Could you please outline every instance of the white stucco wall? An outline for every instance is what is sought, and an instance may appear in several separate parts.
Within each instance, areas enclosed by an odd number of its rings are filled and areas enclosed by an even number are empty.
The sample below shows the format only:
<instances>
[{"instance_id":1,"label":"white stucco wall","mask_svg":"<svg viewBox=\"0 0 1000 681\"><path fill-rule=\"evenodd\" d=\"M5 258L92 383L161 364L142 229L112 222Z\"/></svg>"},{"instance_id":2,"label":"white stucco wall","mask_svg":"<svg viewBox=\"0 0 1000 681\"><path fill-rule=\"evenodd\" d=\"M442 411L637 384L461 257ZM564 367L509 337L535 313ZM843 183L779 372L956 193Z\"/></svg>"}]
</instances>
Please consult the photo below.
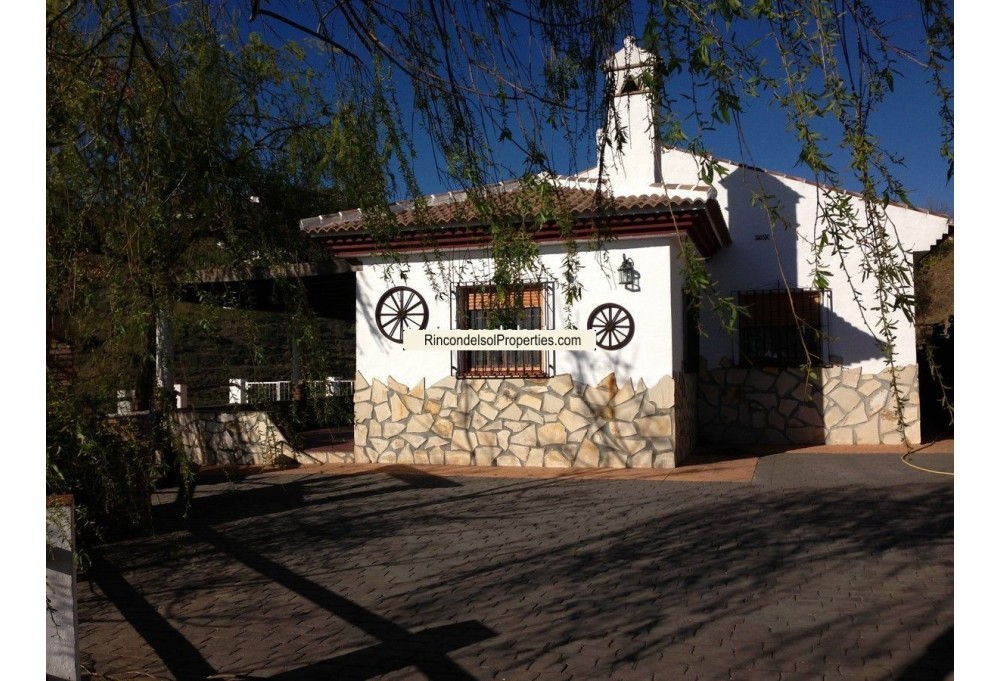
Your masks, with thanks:
<instances>
[{"instance_id":1,"label":"white stucco wall","mask_svg":"<svg viewBox=\"0 0 1000 681\"><path fill-rule=\"evenodd\" d=\"M569 321L583 329L590 311L599 303L614 302L624 305L636 319L637 333L631 344L618 352L556 353L556 369L592 383L613 372L651 381L681 369L683 329L682 269L677 261L676 243L665 238L618 241L607 247L609 271L603 272L594 253L582 253L584 296L567 320L558 302L556 328L566 328ZM813 253L810 242L819 232L818 212L822 197L818 186L805 181L723 163L730 173L712 181L733 242L710 259L707 264L723 295L745 290L791 287L812 288ZM681 150L659 150L646 92L616 96L613 103L626 140L621 149L605 148L606 187L616 196L652 194L705 198L696 158ZM409 285L422 293L430 306L430 328L449 329L453 323L448 297L436 300L421 257L412 255L408 280L384 281L382 266L369 258L358 276L358 369L366 376L392 375L403 382L448 375L451 357L445 352L409 353L381 336L370 319L380 295L393 285ZM878 374L886 360L874 336L879 321L875 313L874 280L863 281L861 254L855 249L846 253L842 263L837 255L826 255L823 269L832 271L828 352L834 364ZM886 210L905 250L928 250L948 230L948 218L892 205ZM436 267L446 280L445 295L461 284L485 280L489 264L479 253L451 252ZM736 360L736 340L706 311L703 320L708 336L701 340L700 351L712 369L725 359ZM628 76L637 77L653 60L630 39L607 65L617 91ZM897 337L896 358L899 366L916 363L915 331L900 310L893 314ZM642 291L632 293L617 285L614 273L625 251L642 275ZM753 203L753 195L764 193L780 204L791 229L771 228L766 213ZM553 274L547 279L558 280L563 253L559 246L543 247L541 264ZM570 178L556 178L556 182L572 186L598 178L597 167ZM863 210L860 199L854 198L858 211ZM465 275L457 270L464 263Z\"/></svg>"},{"instance_id":2,"label":"white stucco wall","mask_svg":"<svg viewBox=\"0 0 1000 681\"><path fill-rule=\"evenodd\" d=\"M708 265L724 295L741 290L791 287L812 288L812 250L809 242L818 232L818 213L822 197L818 186L805 181L763 172L746 170L730 163L722 163L731 172L725 177L715 177L713 184L734 243L712 258ZM652 129L652 115L648 95L639 93L616 96L613 103L626 140L621 150L605 147L605 174L612 193L619 196L663 193L669 187L700 185L698 162L692 154L678 150L661 150ZM874 305L874 281L861 281L862 263L858 249L847 253L843 261L828 255L823 268L832 272L829 354L836 364L876 373L884 367L885 359L871 329L877 328L878 318L871 310ZM947 218L893 205L886 210L904 249L921 252L930 248L947 230ZM624 46L609 63L609 77L614 79L616 91L627 76L636 76L652 58L627 38ZM704 319L709 336L701 341L701 352L712 368L725 358L734 359L735 341L715 319ZM778 230L769 241L755 241L755 235L771 232L766 214L751 202L754 193L770 195L784 207L783 213L796 232ZM892 317L897 330L896 363L903 365L916 363L915 330L899 310ZM598 177L597 166L577 176L592 179ZM860 199L854 199L859 212L864 210ZM861 305L855 299L855 290L860 294ZM608 122L609 133L616 127Z\"/></svg>"},{"instance_id":3,"label":"white stucco wall","mask_svg":"<svg viewBox=\"0 0 1000 681\"><path fill-rule=\"evenodd\" d=\"M636 337L621 351L556 352L556 373L572 373L577 380L595 383L611 372L653 382L682 368L683 336L682 274L673 237L619 240L606 246L606 271L595 253L581 250L583 296L567 318L557 289L555 329L568 328L569 322L584 329L588 315L599 304L613 302L625 306L636 320ZM783 276L792 287L812 288L812 252L808 238L814 237L819 196L816 186L800 180L747 170L729 164L730 174L714 183L734 243L707 261L723 295L746 289L781 288ZM449 352L408 352L382 336L374 325L373 313L379 297L392 286L407 285L422 293L429 306L429 329L452 329L454 315L448 296L456 286L486 280L490 261L477 251L446 251L441 261L430 265L437 274L432 284L423 255L410 253L408 278L404 282L396 268L387 282L384 261L366 259L358 277L357 324L357 367L366 377L390 375L405 383L449 375L452 361ZM884 358L868 326L875 327L873 281L862 281L859 252L848 252L843 263L863 299L860 306L855 302L852 284L838 262L830 257L824 269L832 271L829 353L835 363L876 374L884 367ZM925 251L947 232L947 218L891 205L887 211L906 249ZM708 336L701 340L701 353L711 369L725 358L733 359L736 341L706 312L705 326ZM663 153L662 165L665 183L698 184L698 163L686 152L670 150ZM778 227L772 235L765 213L751 204L751 193L764 191L779 201L795 232ZM897 324L897 362L901 365L916 363L914 329L899 311L893 317ZM615 275L623 253L632 258L641 277L641 291L629 292L617 284ZM560 278L563 249L554 243L541 248L541 263L555 281ZM630 186L631 193L651 193L663 190L649 184L646 191ZM435 299L435 284L444 284L445 297ZM758 234L771 234L770 240L755 240ZM629 174L633 182L644 173L634 172Z\"/></svg>"},{"instance_id":4,"label":"white stucco wall","mask_svg":"<svg viewBox=\"0 0 1000 681\"><path fill-rule=\"evenodd\" d=\"M791 287L812 288L812 251L810 242L818 232L818 215L821 196L816 186L804 181L745 169L726 163L730 175L714 181L718 200L734 243L710 259L708 266L724 295L747 289L782 288L782 273ZM831 280L830 353L836 363L874 373L884 368L884 358L868 327L876 328L877 317L870 309L875 303L873 280L862 281L861 254L856 249L846 254L842 268L839 259L827 255L823 269L833 272ZM948 230L948 218L891 205L887 211L904 248L913 251L927 250ZM716 319L706 319L707 338L702 339L701 352L711 368L724 358L733 359L735 339L724 332ZM664 182L693 182L697 175L697 163L685 152L671 150L664 153ZM915 332L900 310L893 315L897 330L897 362L902 365L916 363ZM797 228L792 232L778 226L772 235L766 214L751 203L751 195L762 191L781 203L785 217ZM862 305L856 304L851 280L862 297ZM771 234L770 240L755 240L757 234ZM855 199L859 211L863 208L860 199Z\"/></svg>"},{"instance_id":5,"label":"white stucco wall","mask_svg":"<svg viewBox=\"0 0 1000 681\"><path fill-rule=\"evenodd\" d=\"M724 295L741 290L790 287L812 288L812 242L820 231L818 215L822 201L821 189L810 182L722 163L731 173L712 182L734 243L715 256L707 264ZM645 92L615 97L613 106L627 140L620 152L605 154L607 179L615 196L661 193L664 185L699 185L699 164L693 155L680 150L660 150L652 126L651 104ZM832 271L829 354L836 364L877 374L885 365L885 356L874 338L878 328L874 280L862 281L862 257L857 248L843 256L825 255L822 269ZM897 206L889 206L886 213L903 248L909 251L926 251L948 230L948 218ZM623 47L606 66L616 92L627 77L636 77L654 61L653 56L637 48L633 39L627 37ZM709 336L701 341L701 352L712 368L724 358L733 358L735 341L715 319L704 319ZM900 310L891 315L896 329L896 361L900 366L916 363L915 330ZM754 194L768 195L780 204L793 232L779 226L769 240L755 240L755 235L772 232L765 212L751 201ZM861 199L853 200L862 221L864 216ZM581 174L586 177L597 177L597 168Z\"/></svg>"},{"instance_id":6,"label":"white stucco wall","mask_svg":"<svg viewBox=\"0 0 1000 681\"><path fill-rule=\"evenodd\" d=\"M583 287L583 298L573 305L568 318L558 285L555 290L555 329L585 328L592 309L604 303L619 303L632 314L637 328L632 342L616 351L555 352L556 374L569 373L577 380L594 385L610 373L644 380L648 386L680 369L682 326L671 322L677 318L673 310L681 299L677 261L678 248L673 237L620 239L606 246L606 263L602 269L600 252L581 248L579 280ZM398 267L392 268L390 280L385 279L387 269L384 260L366 259L357 275L357 370L368 379L391 377L410 386L422 379L435 381L451 374L451 353L444 351L409 352L380 333L374 321L374 312L380 297L393 286L406 285L421 293L429 307L428 329L448 330L454 327L454 311L448 296L457 286L478 283L489 270L489 261L480 251L444 251L444 258L431 264L437 276L429 277L423 254L409 254L407 279L403 282ZM550 274L541 280L560 280L564 250L559 244L541 246L541 264ZM641 274L640 291L628 291L617 283L617 271L624 253L634 260L635 269ZM435 300L435 286L443 283L443 295Z\"/></svg>"}]
</instances>

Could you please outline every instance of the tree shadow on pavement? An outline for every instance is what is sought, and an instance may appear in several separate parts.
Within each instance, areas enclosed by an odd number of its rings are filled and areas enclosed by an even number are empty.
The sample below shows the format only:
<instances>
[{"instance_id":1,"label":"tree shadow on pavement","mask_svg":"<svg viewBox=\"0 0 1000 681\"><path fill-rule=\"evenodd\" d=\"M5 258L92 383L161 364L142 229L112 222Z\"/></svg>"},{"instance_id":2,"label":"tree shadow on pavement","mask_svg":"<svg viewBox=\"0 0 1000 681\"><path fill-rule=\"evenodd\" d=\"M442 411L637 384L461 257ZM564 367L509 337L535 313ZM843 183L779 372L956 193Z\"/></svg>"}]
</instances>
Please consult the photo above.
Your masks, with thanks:
<instances>
[{"instance_id":1,"label":"tree shadow on pavement","mask_svg":"<svg viewBox=\"0 0 1000 681\"><path fill-rule=\"evenodd\" d=\"M119 597L113 604L141 636L150 609L187 641L212 669L251 678L372 678L405 668L416 678L534 678L730 678L818 678L825 673L850 678L936 678L953 664L947 636L952 627L953 490L950 484L769 489L753 485L618 481L462 479L451 486L413 484L385 476L314 478L280 485L285 491L247 491L221 495L214 513L195 517L166 536L106 547L105 558L147 604ZM95 594L81 602L82 648L108 665L116 653L103 647L111 623L104 599ZM154 673L168 665L153 659L144 671Z\"/></svg>"}]
</instances>

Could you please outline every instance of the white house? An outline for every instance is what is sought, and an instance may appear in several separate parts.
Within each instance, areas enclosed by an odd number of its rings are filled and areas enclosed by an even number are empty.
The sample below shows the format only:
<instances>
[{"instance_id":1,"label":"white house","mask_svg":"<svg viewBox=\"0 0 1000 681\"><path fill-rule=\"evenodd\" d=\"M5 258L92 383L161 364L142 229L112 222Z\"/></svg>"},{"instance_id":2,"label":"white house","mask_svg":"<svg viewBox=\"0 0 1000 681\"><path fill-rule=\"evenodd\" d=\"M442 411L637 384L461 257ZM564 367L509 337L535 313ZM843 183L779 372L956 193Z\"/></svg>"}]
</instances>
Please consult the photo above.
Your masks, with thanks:
<instances>
[{"instance_id":1,"label":"white house","mask_svg":"<svg viewBox=\"0 0 1000 681\"><path fill-rule=\"evenodd\" d=\"M674 467L697 443L895 443L902 437L883 354L861 313L872 303L873 287L834 270L828 291L811 290L809 239L816 223L820 188L806 181L726 162L729 173L709 186L701 183L697 159L685 151L661 148L652 126L650 98L636 83L653 58L628 41L606 68L616 86L615 111L629 135L620 153L606 146L606 185L613 199L597 200L598 169L552 180L577 240L582 268L575 275L583 294L571 307L563 306L559 280L567 250L563 231L513 182L490 188L496 204L527 224L540 252L540 269L528 273L517 303L521 328L596 329L599 348L585 351L475 352L412 352L401 345L403 329L447 330L485 327L488 307L496 301L483 224L464 191L394 205L392 213L401 230L391 246L409 259L405 278L375 247L369 217L358 210L304 219L300 228L340 257L353 262L357 276L355 423L354 461L533 466ZM699 336L689 314L683 287L682 242L694 245L723 294L733 294L750 312L729 335L707 311L701 314L707 336ZM906 403L902 414L909 439L920 440L914 328L898 313L897 381ZM890 205L887 214L907 251L927 251L948 229L947 217ZM772 229L765 212L749 201L753 190L774 196L792 229ZM816 370L810 379L802 369L808 353ZM597 246L590 240L597 232L609 238Z\"/></svg>"}]
</instances>

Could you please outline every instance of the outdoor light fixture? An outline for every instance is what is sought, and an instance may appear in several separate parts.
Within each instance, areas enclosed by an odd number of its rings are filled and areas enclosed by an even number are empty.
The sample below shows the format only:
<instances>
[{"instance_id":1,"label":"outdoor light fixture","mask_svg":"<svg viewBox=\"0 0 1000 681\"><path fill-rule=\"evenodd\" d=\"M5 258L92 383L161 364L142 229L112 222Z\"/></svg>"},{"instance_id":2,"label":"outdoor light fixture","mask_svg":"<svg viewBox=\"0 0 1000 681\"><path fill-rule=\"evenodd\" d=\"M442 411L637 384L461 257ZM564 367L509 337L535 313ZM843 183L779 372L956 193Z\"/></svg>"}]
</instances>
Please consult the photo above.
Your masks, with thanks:
<instances>
[{"instance_id":1,"label":"outdoor light fixture","mask_svg":"<svg viewBox=\"0 0 1000 681\"><path fill-rule=\"evenodd\" d=\"M618 270L618 278L619 284L623 285L628 291L638 291L640 274L635 270L633 260L623 254L623 261Z\"/></svg>"}]
</instances>

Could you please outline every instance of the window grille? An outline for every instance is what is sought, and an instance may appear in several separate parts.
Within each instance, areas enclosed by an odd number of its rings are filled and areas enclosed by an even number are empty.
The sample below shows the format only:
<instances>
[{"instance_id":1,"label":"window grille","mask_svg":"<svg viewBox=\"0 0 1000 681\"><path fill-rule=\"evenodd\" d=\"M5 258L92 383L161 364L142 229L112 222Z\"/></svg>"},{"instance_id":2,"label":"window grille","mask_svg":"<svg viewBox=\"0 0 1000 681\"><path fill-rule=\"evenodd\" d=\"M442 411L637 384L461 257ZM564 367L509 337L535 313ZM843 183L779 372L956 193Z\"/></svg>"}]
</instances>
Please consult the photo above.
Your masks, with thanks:
<instances>
[{"instance_id":1,"label":"window grille","mask_svg":"<svg viewBox=\"0 0 1000 681\"><path fill-rule=\"evenodd\" d=\"M746 309L748 314L739 316L739 351L741 363L749 365L798 365L827 363L826 339L828 334L828 312L830 308L830 292L808 289L743 290L738 293L738 304Z\"/></svg>"},{"instance_id":2,"label":"window grille","mask_svg":"<svg viewBox=\"0 0 1000 681\"><path fill-rule=\"evenodd\" d=\"M492 286L464 286L457 289L455 296L455 329L551 329L554 316L550 284L526 284L518 295L520 299L514 304L507 305L497 297L496 288ZM455 352L453 367L457 378L545 377L554 373L553 353L541 351L524 350L510 351L488 350Z\"/></svg>"}]
</instances>

